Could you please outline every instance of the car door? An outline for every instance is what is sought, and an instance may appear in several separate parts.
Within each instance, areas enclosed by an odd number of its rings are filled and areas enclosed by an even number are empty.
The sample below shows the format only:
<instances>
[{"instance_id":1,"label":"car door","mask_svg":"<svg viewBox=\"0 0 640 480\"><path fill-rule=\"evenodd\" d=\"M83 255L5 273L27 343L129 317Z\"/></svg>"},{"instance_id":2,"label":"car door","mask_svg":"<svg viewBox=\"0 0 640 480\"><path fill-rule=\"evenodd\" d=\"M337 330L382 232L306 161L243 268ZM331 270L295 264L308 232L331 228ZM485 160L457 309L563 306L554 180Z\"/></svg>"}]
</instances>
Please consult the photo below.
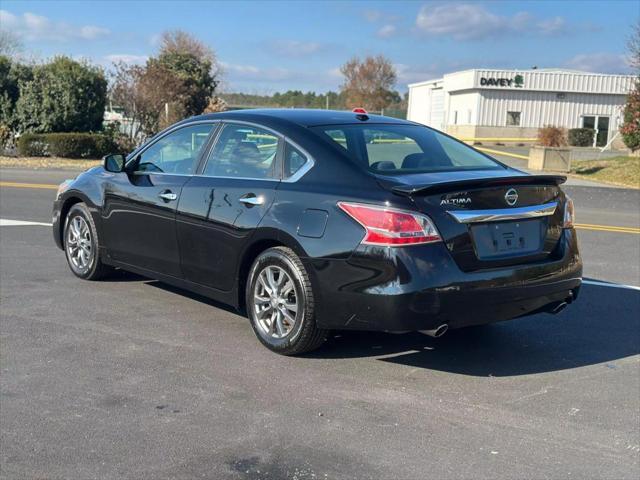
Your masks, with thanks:
<instances>
[{"instance_id":1,"label":"car door","mask_svg":"<svg viewBox=\"0 0 640 480\"><path fill-rule=\"evenodd\" d=\"M185 125L170 131L155 140L128 162L126 172L114 174L110 182L106 182L102 224L108 257L115 261L171 276L181 277L180 260L175 223L175 214L183 186L195 171L214 124L210 122Z\"/></svg>"},{"instance_id":2,"label":"car door","mask_svg":"<svg viewBox=\"0 0 640 480\"><path fill-rule=\"evenodd\" d=\"M181 265L185 279L223 291L230 291L235 283L235 276L240 256L251 236L274 200L280 176L279 160L282 138L275 132L258 126L240 123L225 123L218 132L216 141L201 168L201 173L190 178L185 186L179 203L176 222L178 239L181 249Z\"/></svg>"}]
</instances>

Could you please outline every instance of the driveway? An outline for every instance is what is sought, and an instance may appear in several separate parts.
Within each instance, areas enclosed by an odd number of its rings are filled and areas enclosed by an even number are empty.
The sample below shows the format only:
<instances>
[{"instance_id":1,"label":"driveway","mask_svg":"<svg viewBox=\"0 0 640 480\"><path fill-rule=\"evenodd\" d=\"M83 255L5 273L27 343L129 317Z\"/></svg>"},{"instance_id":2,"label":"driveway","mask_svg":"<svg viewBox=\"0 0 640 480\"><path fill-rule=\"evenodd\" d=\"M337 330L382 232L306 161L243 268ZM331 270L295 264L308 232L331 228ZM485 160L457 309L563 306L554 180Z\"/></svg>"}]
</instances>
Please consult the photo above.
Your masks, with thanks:
<instances>
[{"instance_id":1,"label":"driveway","mask_svg":"<svg viewBox=\"0 0 640 480\"><path fill-rule=\"evenodd\" d=\"M417 333L400 335L338 332L318 352L299 358L279 357L259 345L246 319L216 302L125 272L103 282L83 282L70 275L62 252L54 246L49 226L6 223L0 227L0 477L5 478L166 478L259 479L586 478L637 479L640 472L640 290L640 236L640 191L571 186L566 189L576 202L580 242L587 280L577 302L557 316L537 315L485 327L454 331L437 340ZM48 223L55 190L46 187L70 176L69 172L1 170L0 219Z\"/></svg>"}]
</instances>

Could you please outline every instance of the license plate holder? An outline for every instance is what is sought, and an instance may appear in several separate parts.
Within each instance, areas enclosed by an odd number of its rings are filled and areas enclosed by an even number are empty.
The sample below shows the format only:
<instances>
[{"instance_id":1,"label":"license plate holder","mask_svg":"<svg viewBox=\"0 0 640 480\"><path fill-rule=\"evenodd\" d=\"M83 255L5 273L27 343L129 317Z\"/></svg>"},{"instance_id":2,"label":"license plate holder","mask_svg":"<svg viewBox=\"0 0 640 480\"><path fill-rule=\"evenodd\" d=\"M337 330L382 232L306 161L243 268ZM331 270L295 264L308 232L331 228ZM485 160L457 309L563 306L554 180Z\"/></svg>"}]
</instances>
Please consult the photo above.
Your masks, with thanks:
<instances>
[{"instance_id":1,"label":"license plate holder","mask_svg":"<svg viewBox=\"0 0 640 480\"><path fill-rule=\"evenodd\" d=\"M542 244L543 234L546 229L546 220L535 219L535 220L500 222L493 222L471 226L471 231L478 259L489 259L499 257L519 256L532 254L540 251Z\"/></svg>"}]
</instances>

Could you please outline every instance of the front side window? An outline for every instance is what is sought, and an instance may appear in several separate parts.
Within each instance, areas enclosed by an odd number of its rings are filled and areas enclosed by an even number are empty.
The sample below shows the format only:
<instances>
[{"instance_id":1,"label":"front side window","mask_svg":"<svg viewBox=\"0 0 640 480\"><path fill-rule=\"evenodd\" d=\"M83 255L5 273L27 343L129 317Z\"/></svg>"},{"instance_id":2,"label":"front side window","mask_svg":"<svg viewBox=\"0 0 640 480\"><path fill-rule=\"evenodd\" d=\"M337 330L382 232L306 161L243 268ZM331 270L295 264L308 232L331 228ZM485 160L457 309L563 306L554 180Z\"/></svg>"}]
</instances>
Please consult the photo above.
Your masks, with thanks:
<instances>
[{"instance_id":1,"label":"front side window","mask_svg":"<svg viewBox=\"0 0 640 480\"><path fill-rule=\"evenodd\" d=\"M327 126L314 127L311 129L339 149L347 153L351 160L365 168L379 173L388 174L423 173L427 172L505 168L503 166L463 143L429 128L413 125L359 125Z\"/></svg>"},{"instance_id":2,"label":"front side window","mask_svg":"<svg viewBox=\"0 0 640 480\"><path fill-rule=\"evenodd\" d=\"M509 126L520 126L520 122L521 112L513 112L509 111L508 113L507 111L507 118L506 125Z\"/></svg>"},{"instance_id":3,"label":"front side window","mask_svg":"<svg viewBox=\"0 0 640 480\"><path fill-rule=\"evenodd\" d=\"M182 128L162 137L141 154L136 168L136 172L151 173L193 174L195 170L198 156L213 128L213 124L199 124Z\"/></svg>"},{"instance_id":4,"label":"front side window","mask_svg":"<svg viewBox=\"0 0 640 480\"><path fill-rule=\"evenodd\" d=\"M279 138L269 131L256 127L237 124L228 124L223 127L215 146L209 156L203 174L209 176L265 179L274 177Z\"/></svg>"}]
</instances>

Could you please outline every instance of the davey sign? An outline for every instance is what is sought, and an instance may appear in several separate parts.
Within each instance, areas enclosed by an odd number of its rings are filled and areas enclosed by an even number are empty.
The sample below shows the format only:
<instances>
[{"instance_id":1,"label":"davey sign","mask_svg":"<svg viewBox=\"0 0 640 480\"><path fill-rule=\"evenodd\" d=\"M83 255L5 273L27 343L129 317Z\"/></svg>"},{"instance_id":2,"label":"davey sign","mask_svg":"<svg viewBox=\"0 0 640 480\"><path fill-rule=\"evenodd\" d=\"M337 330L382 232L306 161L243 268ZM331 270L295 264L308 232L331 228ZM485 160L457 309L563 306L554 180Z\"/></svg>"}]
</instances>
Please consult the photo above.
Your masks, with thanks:
<instances>
[{"instance_id":1,"label":"davey sign","mask_svg":"<svg viewBox=\"0 0 640 480\"><path fill-rule=\"evenodd\" d=\"M480 85L483 86L506 87L511 87L522 88L524 85L524 79L522 75L517 75L513 78L492 78L480 77Z\"/></svg>"}]
</instances>

